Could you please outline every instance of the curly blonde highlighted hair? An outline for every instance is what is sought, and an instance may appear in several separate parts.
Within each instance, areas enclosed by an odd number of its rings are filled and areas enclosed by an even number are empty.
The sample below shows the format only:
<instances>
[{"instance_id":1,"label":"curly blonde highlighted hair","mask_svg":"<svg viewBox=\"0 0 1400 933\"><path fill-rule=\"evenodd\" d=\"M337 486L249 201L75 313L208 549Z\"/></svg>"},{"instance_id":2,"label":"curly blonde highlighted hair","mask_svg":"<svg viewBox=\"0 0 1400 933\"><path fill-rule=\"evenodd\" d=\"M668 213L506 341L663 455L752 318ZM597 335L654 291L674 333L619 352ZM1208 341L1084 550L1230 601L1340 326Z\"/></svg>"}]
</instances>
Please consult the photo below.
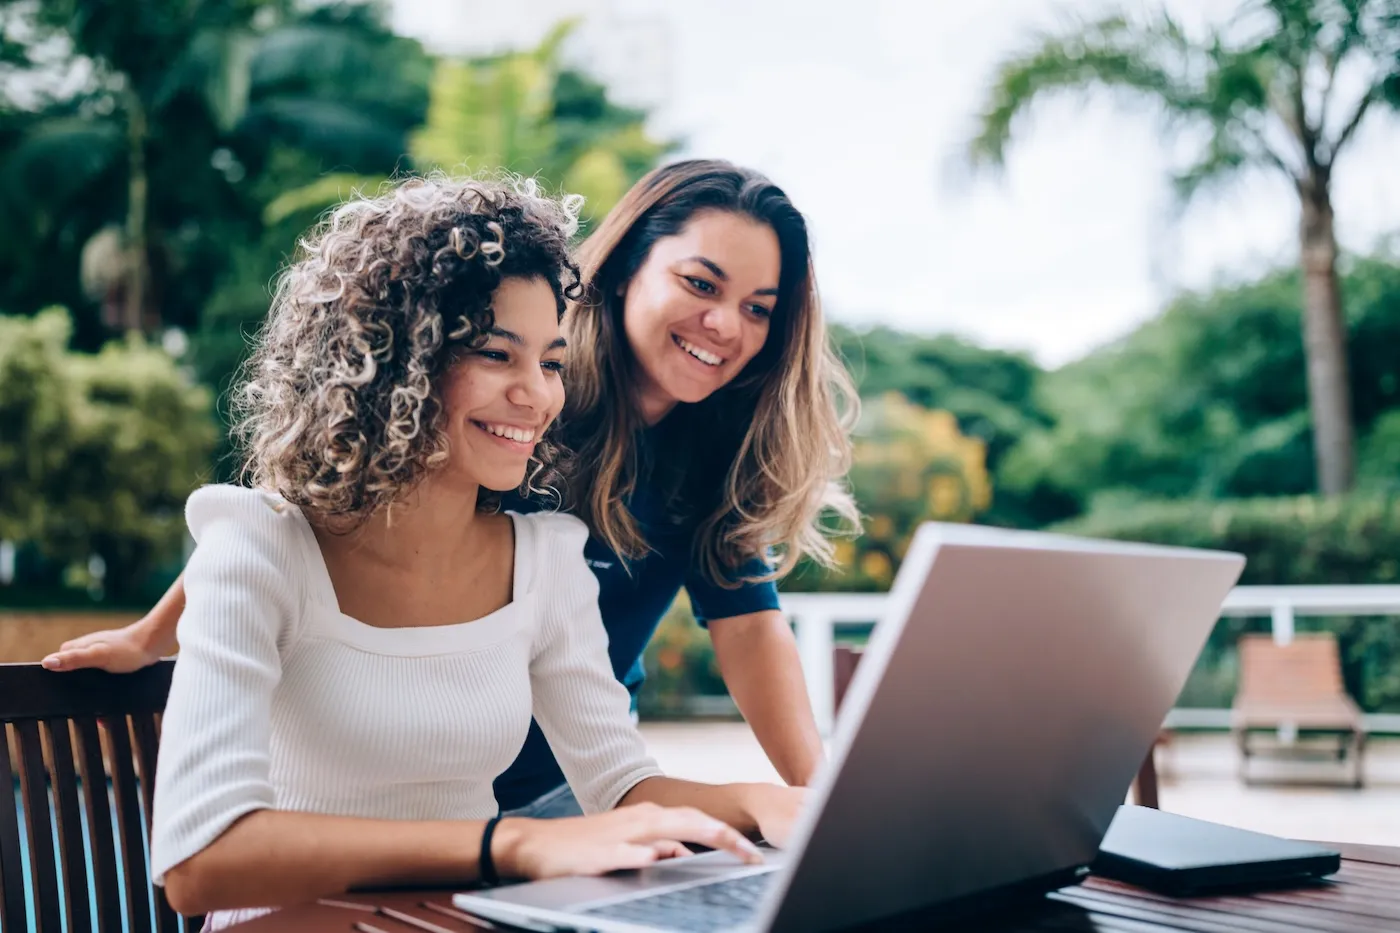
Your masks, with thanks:
<instances>
[{"instance_id":1,"label":"curly blonde highlighted hair","mask_svg":"<svg viewBox=\"0 0 1400 933\"><path fill-rule=\"evenodd\" d=\"M325 519L353 528L396 501L448 458L439 389L442 378L463 351L482 345L494 323L491 301L500 284L509 279L543 280L554 290L560 316L580 291L578 270L569 257L569 242L576 229L580 198L553 199L542 195L533 180L452 180L440 177L408 179L378 197L357 197L333 210L300 244L299 255L280 277L267 321L244 370L244 383L233 399L246 479ZM538 447L526 486L535 491L552 480L558 454L550 432ZM500 497L482 490L480 508L495 509Z\"/></svg>"}]
</instances>

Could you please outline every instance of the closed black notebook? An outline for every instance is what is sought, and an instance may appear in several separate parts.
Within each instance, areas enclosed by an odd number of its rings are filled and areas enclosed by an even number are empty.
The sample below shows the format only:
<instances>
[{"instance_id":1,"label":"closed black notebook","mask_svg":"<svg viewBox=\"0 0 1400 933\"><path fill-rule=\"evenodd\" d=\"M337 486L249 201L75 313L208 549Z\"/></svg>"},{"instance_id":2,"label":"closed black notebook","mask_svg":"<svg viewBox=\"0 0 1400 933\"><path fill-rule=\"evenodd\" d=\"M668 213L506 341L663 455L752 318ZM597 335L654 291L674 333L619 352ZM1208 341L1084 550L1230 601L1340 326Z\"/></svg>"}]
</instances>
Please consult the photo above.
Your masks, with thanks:
<instances>
[{"instance_id":1,"label":"closed black notebook","mask_svg":"<svg viewBox=\"0 0 1400 933\"><path fill-rule=\"evenodd\" d=\"M1095 874L1176 896L1306 883L1336 872L1340 867L1340 853L1314 844L1299 842L1194 819L1149 808L1125 805L1119 808L1090 871Z\"/></svg>"}]
</instances>

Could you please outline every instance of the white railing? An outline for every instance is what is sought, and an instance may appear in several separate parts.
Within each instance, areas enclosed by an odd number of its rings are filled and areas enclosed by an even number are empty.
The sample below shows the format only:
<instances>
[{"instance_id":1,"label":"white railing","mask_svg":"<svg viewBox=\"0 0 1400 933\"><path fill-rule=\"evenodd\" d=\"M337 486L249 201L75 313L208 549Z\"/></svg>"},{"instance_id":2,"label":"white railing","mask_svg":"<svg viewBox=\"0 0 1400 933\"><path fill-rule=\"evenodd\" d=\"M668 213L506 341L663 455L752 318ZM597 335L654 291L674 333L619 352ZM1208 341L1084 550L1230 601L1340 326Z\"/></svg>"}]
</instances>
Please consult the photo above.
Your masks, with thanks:
<instances>
[{"instance_id":1,"label":"white railing","mask_svg":"<svg viewBox=\"0 0 1400 933\"><path fill-rule=\"evenodd\" d=\"M835 625L873 623L881 617L885 602L885 594L825 593L781 593L781 608L792 618L809 693L819 728L825 736L830 733L835 714L833 657ZM1239 586L1225 600L1221 615L1229 617L1268 616L1274 639L1283 645L1292 640L1297 616L1376 615L1400 615L1400 585L1329 585L1321 586ZM1214 727L1228 725L1228 710L1173 710L1167 725ZM1374 731L1400 732L1400 714L1374 714L1367 717L1367 726Z\"/></svg>"}]
</instances>

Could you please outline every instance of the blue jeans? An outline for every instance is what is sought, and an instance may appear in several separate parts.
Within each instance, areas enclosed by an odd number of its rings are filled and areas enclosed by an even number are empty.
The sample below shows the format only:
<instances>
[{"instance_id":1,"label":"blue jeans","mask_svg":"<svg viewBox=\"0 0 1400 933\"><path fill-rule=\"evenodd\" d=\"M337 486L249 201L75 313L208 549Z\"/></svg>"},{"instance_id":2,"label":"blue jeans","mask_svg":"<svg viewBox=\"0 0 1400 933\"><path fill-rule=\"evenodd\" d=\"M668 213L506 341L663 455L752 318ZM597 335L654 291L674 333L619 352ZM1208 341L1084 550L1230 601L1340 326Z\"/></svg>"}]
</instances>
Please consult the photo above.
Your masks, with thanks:
<instances>
[{"instance_id":1,"label":"blue jeans","mask_svg":"<svg viewBox=\"0 0 1400 933\"><path fill-rule=\"evenodd\" d=\"M583 816L582 808L569 785L563 784L551 791L545 793L532 802L514 810L503 811L502 817L541 819L550 819Z\"/></svg>"}]
</instances>

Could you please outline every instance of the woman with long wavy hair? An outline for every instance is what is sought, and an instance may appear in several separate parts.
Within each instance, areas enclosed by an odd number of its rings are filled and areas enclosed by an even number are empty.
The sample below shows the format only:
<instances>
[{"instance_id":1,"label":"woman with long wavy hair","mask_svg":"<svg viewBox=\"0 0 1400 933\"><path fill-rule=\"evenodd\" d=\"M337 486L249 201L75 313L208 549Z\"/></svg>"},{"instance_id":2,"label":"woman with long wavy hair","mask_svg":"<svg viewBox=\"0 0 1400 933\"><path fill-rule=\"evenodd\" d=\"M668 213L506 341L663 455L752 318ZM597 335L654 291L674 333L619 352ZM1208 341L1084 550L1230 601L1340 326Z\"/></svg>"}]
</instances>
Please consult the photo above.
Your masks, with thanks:
<instances>
[{"instance_id":1,"label":"woman with long wavy hair","mask_svg":"<svg viewBox=\"0 0 1400 933\"><path fill-rule=\"evenodd\" d=\"M829 564L831 522L851 531L859 525L855 504L841 483L850 462L849 429L857 411L849 376L830 348L819 300L805 219L782 190L757 172L714 160L688 160L661 167L637 182L576 253L585 287L562 325L571 347L560 435L574 462L562 501L591 531L584 553L598 581L614 674L635 696L643 677L641 655L682 586L699 621L709 629L724 682L780 775L790 784L807 785L822 763L822 749L790 628L779 610L775 581L804 557ZM149 615L125 629L92 634L68 643L44 662L55 670L96 666L118 671L140 667L172 649L183 596L179 581ZM521 753L494 785L503 809L529 816L575 815L580 808L538 725L533 725ZM551 496L507 496L505 508L523 512L559 506Z\"/></svg>"}]
</instances>

